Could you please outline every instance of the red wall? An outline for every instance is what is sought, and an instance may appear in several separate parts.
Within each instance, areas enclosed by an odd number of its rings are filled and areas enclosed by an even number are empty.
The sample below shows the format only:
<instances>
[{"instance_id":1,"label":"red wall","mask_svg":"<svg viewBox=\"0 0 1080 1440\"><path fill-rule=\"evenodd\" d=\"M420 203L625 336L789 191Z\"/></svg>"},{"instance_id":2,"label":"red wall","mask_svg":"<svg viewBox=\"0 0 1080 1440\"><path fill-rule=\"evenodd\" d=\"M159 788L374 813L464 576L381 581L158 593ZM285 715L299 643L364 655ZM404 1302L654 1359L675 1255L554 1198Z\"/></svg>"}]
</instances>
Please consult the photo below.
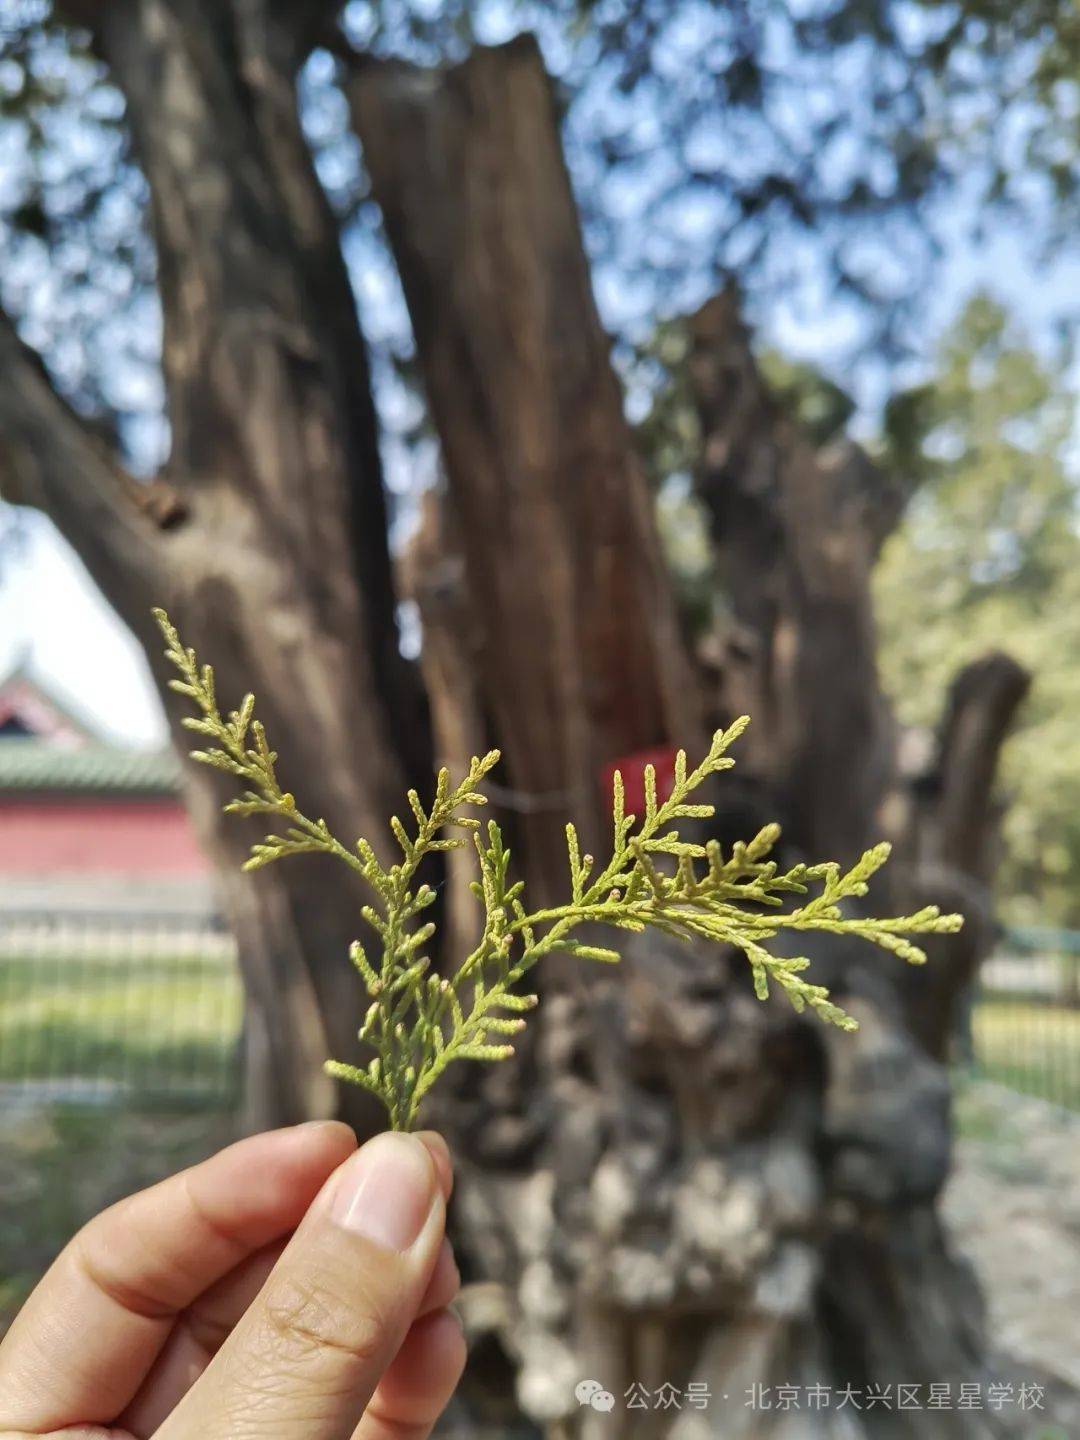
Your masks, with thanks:
<instances>
[{"instance_id":1,"label":"red wall","mask_svg":"<svg viewBox=\"0 0 1080 1440\"><path fill-rule=\"evenodd\" d=\"M95 799L20 800L0 798L0 874L43 875L61 872L80 873L142 874L159 876L203 874L209 869L195 842L185 809L173 800L140 800L106 801Z\"/></svg>"}]
</instances>

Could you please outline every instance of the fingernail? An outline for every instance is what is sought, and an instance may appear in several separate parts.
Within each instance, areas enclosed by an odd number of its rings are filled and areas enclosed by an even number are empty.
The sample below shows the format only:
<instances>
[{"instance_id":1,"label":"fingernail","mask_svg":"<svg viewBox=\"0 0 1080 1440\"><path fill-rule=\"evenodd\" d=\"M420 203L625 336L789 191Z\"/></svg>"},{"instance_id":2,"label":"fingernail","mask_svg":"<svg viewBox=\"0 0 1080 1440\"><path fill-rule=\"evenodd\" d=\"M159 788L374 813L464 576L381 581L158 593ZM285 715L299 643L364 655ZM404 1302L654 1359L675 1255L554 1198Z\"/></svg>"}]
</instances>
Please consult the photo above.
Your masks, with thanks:
<instances>
[{"instance_id":1,"label":"fingernail","mask_svg":"<svg viewBox=\"0 0 1080 1440\"><path fill-rule=\"evenodd\" d=\"M313 1119L301 1123L293 1127L291 1133L298 1134L321 1133L340 1135L344 1138L350 1138L355 1142L356 1138L355 1133L346 1123L333 1119Z\"/></svg>"},{"instance_id":2,"label":"fingernail","mask_svg":"<svg viewBox=\"0 0 1080 1440\"><path fill-rule=\"evenodd\" d=\"M434 1161L445 1200L449 1200L453 1187L453 1165L448 1145L444 1138L436 1131L427 1130L414 1132L415 1138L425 1145Z\"/></svg>"},{"instance_id":3,"label":"fingernail","mask_svg":"<svg viewBox=\"0 0 1080 1440\"><path fill-rule=\"evenodd\" d=\"M408 1249L418 1237L430 1212L437 1190L435 1170L427 1148L412 1136L386 1132L373 1138L345 1163L339 1174L332 1203L333 1218L345 1228L383 1247L400 1251Z\"/></svg>"}]
</instances>

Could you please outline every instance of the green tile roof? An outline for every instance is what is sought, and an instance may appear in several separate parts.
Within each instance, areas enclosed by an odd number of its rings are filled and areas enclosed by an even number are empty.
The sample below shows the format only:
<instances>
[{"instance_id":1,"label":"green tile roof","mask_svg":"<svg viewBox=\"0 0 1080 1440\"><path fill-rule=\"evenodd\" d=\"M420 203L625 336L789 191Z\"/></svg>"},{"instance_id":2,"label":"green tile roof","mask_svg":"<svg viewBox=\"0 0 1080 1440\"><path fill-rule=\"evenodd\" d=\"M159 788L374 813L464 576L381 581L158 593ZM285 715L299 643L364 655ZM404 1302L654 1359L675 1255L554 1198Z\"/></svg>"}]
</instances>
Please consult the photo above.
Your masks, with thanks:
<instances>
[{"instance_id":1,"label":"green tile roof","mask_svg":"<svg viewBox=\"0 0 1080 1440\"><path fill-rule=\"evenodd\" d=\"M178 790L180 773L178 761L171 750L145 752L95 743L68 748L36 738L11 737L0 739L0 793L57 792L173 794Z\"/></svg>"}]
</instances>

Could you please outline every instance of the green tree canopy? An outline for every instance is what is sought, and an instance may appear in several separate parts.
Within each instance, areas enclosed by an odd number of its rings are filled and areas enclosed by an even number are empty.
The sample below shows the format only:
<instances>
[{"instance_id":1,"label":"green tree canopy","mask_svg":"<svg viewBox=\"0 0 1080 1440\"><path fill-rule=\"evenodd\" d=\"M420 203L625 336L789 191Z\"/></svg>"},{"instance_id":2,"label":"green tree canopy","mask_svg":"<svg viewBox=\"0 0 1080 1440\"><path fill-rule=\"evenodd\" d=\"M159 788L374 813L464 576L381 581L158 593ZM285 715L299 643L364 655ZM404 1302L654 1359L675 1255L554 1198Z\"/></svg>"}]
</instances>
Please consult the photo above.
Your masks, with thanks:
<instances>
[{"instance_id":1,"label":"green tree canopy","mask_svg":"<svg viewBox=\"0 0 1080 1440\"><path fill-rule=\"evenodd\" d=\"M981 294L969 302L941 349L937 372L929 383L894 400L888 418L890 457L920 482L904 523L885 548L874 582L884 678L903 721L931 725L940 716L948 681L960 666L992 648L1004 648L1032 670L1035 682L1004 755L1003 783L1010 794L1000 892L1011 918L1071 925L1080 923L1080 900L1073 878L1080 867L1080 738L1073 723L1080 697L1080 542L1076 527L1076 489L1065 460L1074 402L1066 384L1065 356L1042 357L997 302Z\"/></svg>"}]
</instances>

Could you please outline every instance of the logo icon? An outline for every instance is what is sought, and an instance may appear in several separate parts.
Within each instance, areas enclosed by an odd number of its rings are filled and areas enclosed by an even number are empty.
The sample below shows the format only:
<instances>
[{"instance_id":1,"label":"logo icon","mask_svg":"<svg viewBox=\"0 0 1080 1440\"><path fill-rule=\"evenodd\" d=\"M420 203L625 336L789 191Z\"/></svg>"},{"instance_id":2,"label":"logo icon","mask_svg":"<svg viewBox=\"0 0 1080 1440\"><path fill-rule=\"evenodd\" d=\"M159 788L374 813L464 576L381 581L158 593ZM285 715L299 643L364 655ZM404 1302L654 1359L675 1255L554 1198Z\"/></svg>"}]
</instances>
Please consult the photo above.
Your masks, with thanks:
<instances>
[{"instance_id":1,"label":"logo icon","mask_svg":"<svg viewBox=\"0 0 1080 1440\"><path fill-rule=\"evenodd\" d=\"M610 1412L614 1407L615 1402L614 1395L605 1389L599 1381L588 1379L580 1381L575 1389L575 1398L580 1406L589 1406L598 1412Z\"/></svg>"}]
</instances>

